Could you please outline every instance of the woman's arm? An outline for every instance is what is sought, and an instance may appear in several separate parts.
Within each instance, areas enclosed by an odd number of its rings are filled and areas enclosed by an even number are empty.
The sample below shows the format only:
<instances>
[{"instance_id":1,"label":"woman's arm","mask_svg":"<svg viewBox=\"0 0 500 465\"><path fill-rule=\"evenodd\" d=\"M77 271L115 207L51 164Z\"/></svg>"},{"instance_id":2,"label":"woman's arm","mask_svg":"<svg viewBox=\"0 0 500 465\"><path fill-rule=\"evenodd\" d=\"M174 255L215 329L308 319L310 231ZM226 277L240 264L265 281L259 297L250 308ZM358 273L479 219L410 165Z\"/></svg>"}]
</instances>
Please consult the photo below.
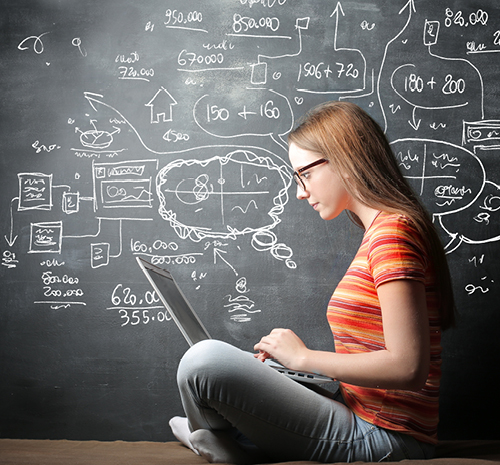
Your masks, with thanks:
<instances>
[{"instance_id":1,"label":"woman's arm","mask_svg":"<svg viewBox=\"0 0 500 465\"><path fill-rule=\"evenodd\" d=\"M423 386L428 376L430 361L430 339L425 290L424 285L416 280L402 279L387 282L379 286L377 290L382 312L383 327L385 342L385 350L356 354L338 354L333 352L315 351L308 349L293 331L284 329L276 329L262 339L254 348L260 352L255 357L262 359L273 357L289 368L300 371L307 371L322 374L350 384L373 388L417 390Z\"/></svg>"}]
</instances>

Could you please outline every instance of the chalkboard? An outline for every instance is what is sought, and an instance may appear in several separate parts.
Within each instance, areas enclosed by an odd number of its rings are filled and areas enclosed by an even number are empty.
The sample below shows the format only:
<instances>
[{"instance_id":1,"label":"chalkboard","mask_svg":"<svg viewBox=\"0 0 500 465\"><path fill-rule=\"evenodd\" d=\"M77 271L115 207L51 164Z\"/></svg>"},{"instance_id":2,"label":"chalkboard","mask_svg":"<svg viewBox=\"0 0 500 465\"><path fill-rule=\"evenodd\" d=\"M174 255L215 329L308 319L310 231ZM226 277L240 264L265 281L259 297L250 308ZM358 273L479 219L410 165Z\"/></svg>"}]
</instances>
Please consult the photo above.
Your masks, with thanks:
<instances>
[{"instance_id":1,"label":"chalkboard","mask_svg":"<svg viewBox=\"0 0 500 465\"><path fill-rule=\"evenodd\" d=\"M250 351L256 341L274 327L292 327L311 348L332 350L334 343L325 318L326 303L361 242L362 232L344 216L325 223L306 203L297 201L287 156L286 135L303 112L325 100L347 100L362 106L380 123L391 142L402 169L431 212L445 244L453 276L459 314L458 326L445 334L440 433L442 439L498 437L489 420L500 415L497 401L500 303L500 170L500 93L500 3L493 1L374 0L369 2L310 0L218 0L213 2L162 0L7 0L0 6L1 94L0 158L1 162L0 437L171 441L168 419L182 412L174 378L179 361L188 346L134 261L137 255L170 269L212 335Z\"/></svg>"}]
</instances>

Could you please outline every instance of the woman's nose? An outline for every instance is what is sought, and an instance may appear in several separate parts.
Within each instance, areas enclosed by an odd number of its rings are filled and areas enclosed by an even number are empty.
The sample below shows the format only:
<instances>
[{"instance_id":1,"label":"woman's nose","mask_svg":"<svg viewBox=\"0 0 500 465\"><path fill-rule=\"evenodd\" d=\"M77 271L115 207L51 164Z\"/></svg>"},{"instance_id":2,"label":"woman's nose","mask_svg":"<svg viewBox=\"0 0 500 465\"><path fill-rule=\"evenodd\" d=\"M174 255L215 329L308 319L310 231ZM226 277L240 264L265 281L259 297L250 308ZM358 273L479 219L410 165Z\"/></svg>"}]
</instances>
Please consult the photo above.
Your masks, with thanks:
<instances>
[{"instance_id":1,"label":"woman's nose","mask_svg":"<svg viewBox=\"0 0 500 465\"><path fill-rule=\"evenodd\" d=\"M306 199L309 195L309 194L306 189L304 189L301 185L297 184L297 190L296 195L299 200Z\"/></svg>"}]
</instances>

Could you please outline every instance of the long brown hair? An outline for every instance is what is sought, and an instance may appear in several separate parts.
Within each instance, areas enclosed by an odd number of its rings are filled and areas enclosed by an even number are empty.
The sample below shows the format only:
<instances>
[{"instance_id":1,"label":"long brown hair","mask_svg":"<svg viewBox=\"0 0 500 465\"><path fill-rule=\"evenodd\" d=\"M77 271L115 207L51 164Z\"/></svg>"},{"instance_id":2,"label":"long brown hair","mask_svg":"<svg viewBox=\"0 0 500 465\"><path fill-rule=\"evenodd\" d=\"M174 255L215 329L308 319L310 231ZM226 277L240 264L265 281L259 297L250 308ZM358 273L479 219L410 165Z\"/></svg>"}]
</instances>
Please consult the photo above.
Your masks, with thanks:
<instances>
[{"instance_id":1,"label":"long brown hair","mask_svg":"<svg viewBox=\"0 0 500 465\"><path fill-rule=\"evenodd\" d=\"M379 125L363 110L358 106L348 102L333 101L319 105L306 114L299 122L298 126L289 134L288 141L303 149L313 152L328 159L334 171L345 174L341 178L347 191L356 199L366 206L391 213L399 213L408 217L421 235L434 266L440 296L441 328L445 329L453 325L455 320L455 306L452 285L447 261L441 241L429 215L401 172L387 139ZM361 225L359 220L351 212L351 218Z\"/></svg>"}]
</instances>

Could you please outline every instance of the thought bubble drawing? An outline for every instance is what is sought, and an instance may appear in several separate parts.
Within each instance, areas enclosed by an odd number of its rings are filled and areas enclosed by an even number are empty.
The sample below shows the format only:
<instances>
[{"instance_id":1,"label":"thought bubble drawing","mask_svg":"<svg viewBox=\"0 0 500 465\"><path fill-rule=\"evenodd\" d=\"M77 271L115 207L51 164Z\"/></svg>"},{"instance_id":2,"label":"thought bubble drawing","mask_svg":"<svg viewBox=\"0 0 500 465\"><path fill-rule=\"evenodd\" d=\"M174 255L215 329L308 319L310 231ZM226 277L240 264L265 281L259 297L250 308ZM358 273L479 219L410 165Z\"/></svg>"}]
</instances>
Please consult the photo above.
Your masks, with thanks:
<instances>
[{"instance_id":1,"label":"thought bubble drawing","mask_svg":"<svg viewBox=\"0 0 500 465\"><path fill-rule=\"evenodd\" d=\"M463 210L474 203L483 190L485 181L485 170L478 157L465 148L446 142L423 139L401 139L392 143L392 147L401 170L412 186L416 193L422 197L431 215L446 215Z\"/></svg>"},{"instance_id":2,"label":"thought bubble drawing","mask_svg":"<svg viewBox=\"0 0 500 465\"><path fill-rule=\"evenodd\" d=\"M446 142L421 139L400 139L391 144L401 170L412 186L416 193L420 195L429 212L433 216L436 225L445 236L445 248L449 254L464 242L476 244L500 240L500 231L497 225L497 218L500 207L500 187L486 180L486 172L480 159L473 153L465 148Z\"/></svg>"},{"instance_id":3,"label":"thought bubble drawing","mask_svg":"<svg viewBox=\"0 0 500 465\"><path fill-rule=\"evenodd\" d=\"M281 221L280 217L288 200L287 190L291 181L289 169L283 164L268 156L258 156L254 151L240 149L204 160L180 159L171 162L159 171L156 181L156 190L160 202L159 213L172 227L180 238L197 242L206 238L235 239L239 236L258 233L272 229Z\"/></svg>"}]
</instances>

